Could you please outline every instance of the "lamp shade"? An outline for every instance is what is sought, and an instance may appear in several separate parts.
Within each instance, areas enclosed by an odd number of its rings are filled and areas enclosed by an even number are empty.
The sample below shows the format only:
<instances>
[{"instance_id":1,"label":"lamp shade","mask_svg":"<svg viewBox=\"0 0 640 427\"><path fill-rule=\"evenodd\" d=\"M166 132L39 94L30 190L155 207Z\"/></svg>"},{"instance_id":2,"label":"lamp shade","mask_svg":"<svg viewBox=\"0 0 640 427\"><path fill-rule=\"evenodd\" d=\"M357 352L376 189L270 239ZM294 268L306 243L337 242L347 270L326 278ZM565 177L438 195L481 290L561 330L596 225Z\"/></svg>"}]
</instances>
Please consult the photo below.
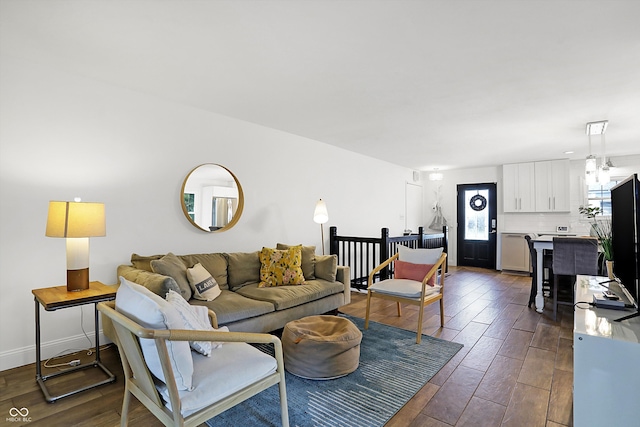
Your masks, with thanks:
<instances>
[{"instance_id":1,"label":"lamp shade","mask_svg":"<svg viewBox=\"0 0 640 427\"><path fill-rule=\"evenodd\" d=\"M75 238L86 237L100 237L106 235L106 228L104 203L80 202L50 201L45 235L49 237Z\"/></svg>"},{"instance_id":2,"label":"lamp shade","mask_svg":"<svg viewBox=\"0 0 640 427\"><path fill-rule=\"evenodd\" d=\"M323 224L327 222L328 220L328 213L327 208L325 203L321 198L316 204L316 205L313 218L315 223Z\"/></svg>"}]
</instances>

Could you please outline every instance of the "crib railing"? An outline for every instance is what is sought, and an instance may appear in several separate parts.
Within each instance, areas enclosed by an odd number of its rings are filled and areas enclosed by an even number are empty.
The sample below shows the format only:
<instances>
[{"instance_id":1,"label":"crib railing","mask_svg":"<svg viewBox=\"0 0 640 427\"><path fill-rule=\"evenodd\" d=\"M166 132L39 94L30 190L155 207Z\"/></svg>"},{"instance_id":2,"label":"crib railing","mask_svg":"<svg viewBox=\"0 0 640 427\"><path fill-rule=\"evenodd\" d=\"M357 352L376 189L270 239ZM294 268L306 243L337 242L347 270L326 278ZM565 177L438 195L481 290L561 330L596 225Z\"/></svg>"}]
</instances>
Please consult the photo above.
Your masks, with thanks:
<instances>
[{"instance_id":1,"label":"crib railing","mask_svg":"<svg viewBox=\"0 0 640 427\"><path fill-rule=\"evenodd\" d=\"M448 252L448 226L443 227L442 233L425 233L423 227L419 227L417 234L413 234L394 237L389 237L389 228L382 228L380 237L368 237L338 236L337 227L331 226L329 233L329 240L330 254L337 255L339 265L349 266L351 275L351 287L357 289L366 289L369 272L375 267L397 252L397 245L402 245L414 248L443 248L444 252ZM387 267L376 276L376 280L383 280L392 276L392 271Z\"/></svg>"}]
</instances>

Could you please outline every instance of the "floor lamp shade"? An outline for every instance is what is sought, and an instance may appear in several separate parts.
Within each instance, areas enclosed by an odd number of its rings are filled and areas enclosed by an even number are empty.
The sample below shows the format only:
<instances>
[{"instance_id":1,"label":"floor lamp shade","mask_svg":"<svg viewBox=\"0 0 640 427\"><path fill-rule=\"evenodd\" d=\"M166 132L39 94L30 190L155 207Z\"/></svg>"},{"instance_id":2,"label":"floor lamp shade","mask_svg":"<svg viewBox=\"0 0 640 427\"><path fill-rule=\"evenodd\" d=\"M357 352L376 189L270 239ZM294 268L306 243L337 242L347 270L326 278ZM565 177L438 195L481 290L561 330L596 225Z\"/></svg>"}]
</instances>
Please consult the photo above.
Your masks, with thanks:
<instances>
[{"instance_id":1,"label":"floor lamp shade","mask_svg":"<svg viewBox=\"0 0 640 427\"><path fill-rule=\"evenodd\" d=\"M325 203L321 198L316 204L316 206L314 212L314 222L321 224L327 223L328 219L328 213L327 208Z\"/></svg>"},{"instance_id":2,"label":"floor lamp shade","mask_svg":"<svg viewBox=\"0 0 640 427\"><path fill-rule=\"evenodd\" d=\"M315 222L320 224L321 228L322 252L324 256L325 253L323 225L328 221L328 213L327 208L325 202L320 198L316 204L313 218Z\"/></svg>"},{"instance_id":3,"label":"floor lamp shade","mask_svg":"<svg viewBox=\"0 0 640 427\"><path fill-rule=\"evenodd\" d=\"M89 289L89 237L100 237L106 235L106 225L104 204L100 203L51 201L49 207L45 236L66 238L67 268L67 291L74 291Z\"/></svg>"}]
</instances>

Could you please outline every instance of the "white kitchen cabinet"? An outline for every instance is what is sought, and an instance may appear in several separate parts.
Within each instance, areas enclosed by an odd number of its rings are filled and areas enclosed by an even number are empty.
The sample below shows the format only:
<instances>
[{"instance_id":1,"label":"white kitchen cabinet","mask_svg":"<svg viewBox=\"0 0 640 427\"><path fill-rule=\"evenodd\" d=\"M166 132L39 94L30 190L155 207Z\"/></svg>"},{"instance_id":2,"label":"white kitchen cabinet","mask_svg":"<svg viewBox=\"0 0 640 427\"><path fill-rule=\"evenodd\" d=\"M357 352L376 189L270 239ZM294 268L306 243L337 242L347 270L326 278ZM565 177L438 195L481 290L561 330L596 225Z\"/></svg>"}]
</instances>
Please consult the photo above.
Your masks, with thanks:
<instances>
[{"instance_id":1,"label":"white kitchen cabinet","mask_svg":"<svg viewBox=\"0 0 640 427\"><path fill-rule=\"evenodd\" d=\"M503 200L504 212L535 212L535 175L534 163L520 163L518 164L511 164L503 165Z\"/></svg>"},{"instance_id":2,"label":"white kitchen cabinet","mask_svg":"<svg viewBox=\"0 0 640 427\"><path fill-rule=\"evenodd\" d=\"M570 199L570 181L569 177L570 163L568 159L535 162L535 208L536 212L568 212L570 209L569 205Z\"/></svg>"}]
</instances>

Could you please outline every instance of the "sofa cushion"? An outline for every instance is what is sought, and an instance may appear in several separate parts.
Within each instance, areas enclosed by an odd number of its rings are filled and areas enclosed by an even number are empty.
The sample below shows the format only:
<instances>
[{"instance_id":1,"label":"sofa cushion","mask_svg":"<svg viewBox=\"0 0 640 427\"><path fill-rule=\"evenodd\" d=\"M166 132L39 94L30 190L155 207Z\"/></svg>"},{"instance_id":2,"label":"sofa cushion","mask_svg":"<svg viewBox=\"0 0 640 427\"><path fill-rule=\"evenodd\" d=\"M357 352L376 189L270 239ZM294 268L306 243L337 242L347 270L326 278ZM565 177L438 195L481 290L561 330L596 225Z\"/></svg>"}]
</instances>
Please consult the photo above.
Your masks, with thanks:
<instances>
[{"instance_id":1,"label":"sofa cushion","mask_svg":"<svg viewBox=\"0 0 640 427\"><path fill-rule=\"evenodd\" d=\"M116 293L116 310L130 318L144 327L152 329L186 329L185 323L179 313L171 304L142 286L129 281L122 277L120 279L121 284ZM190 347L188 341L167 341L167 348L176 383L179 390L188 390L192 388L193 363ZM141 339L140 343L145 360L150 371L162 381L166 382L154 339Z\"/></svg>"},{"instance_id":2,"label":"sofa cushion","mask_svg":"<svg viewBox=\"0 0 640 427\"><path fill-rule=\"evenodd\" d=\"M316 255L315 274L316 278L322 279L327 281L332 282L336 281L337 267L337 255Z\"/></svg>"},{"instance_id":3,"label":"sofa cushion","mask_svg":"<svg viewBox=\"0 0 640 427\"><path fill-rule=\"evenodd\" d=\"M304 276L305 280L310 280L315 279L315 259L316 257L315 252L316 246L303 246L299 245L302 247L302 259L301 266ZM279 243L277 243L276 248L280 250L285 250L297 245L290 245Z\"/></svg>"},{"instance_id":4,"label":"sofa cushion","mask_svg":"<svg viewBox=\"0 0 640 427\"><path fill-rule=\"evenodd\" d=\"M256 283L260 281L260 266L259 251L248 253L244 253L238 252L226 254L228 261L228 281L229 289L234 290L250 283Z\"/></svg>"},{"instance_id":5,"label":"sofa cushion","mask_svg":"<svg viewBox=\"0 0 640 427\"><path fill-rule=\"evenodd\" d=\"M199 262L191 268L187 268L187 275L193 294L193 298L210 301L219 296L221 291L217 283L206 269Z\"/></svg>"},{"instance_id":6,"label":"sofa cushion","mask_svg":"<svg viewBox=\"0 0 640 427\"><path fill-rule=\"evenodd\" d=\"M152 272L152 270L150 262L153 260L161 259L164 255L143 256L133 253L131 256L131 263L135 268Z\"/></svg>"},{"instance_id":7,"label":"sofa cushion","mask_svg":"<svg viewBox=\"0 0 640 427\"><path fill-rule=\"evenodd\" d=\"M187 268L182 260L172 253L170 253L157 260L153 260L150 262L153 272L172 277L176 282L184 299L188 301L192 297L192 293L187 276Z\"/></svg>"},{"instance_id":8,"label":"sofa cushion","mask_svg":"<svg viewBox=\"0 0 640 427\"><path fill-rule=\"evenodd\" d=\"M208 271L218 284L221 289L228 289L227 274L227 256L223 253L210 253L206 254L196 254L180 255L179 257L189 268L199 263Z\"/></svg>"},{"instance_id":9,"label":"sofa cushion","mask_svg":"<svg viewBox=\"0 0 640 427\"><path fill-rule=\"evenodd\" d=\"M319 279L307 281L304 286L259 287L258 284L247 285L237 291L237 293L253 300L264 301L271 303L278 310L282 310L316 300L334 294L344 292L344 285L339 282L330 282Z\"/></svg>"},{"instance_id":10,"label":"sofa cushion","mask_svg":"<svg viewBox=\"0 0 640 427\"><path fill-rule=\"evenodd\" d=\"M244 319L258 316L275 311L274 305L268 302L248 298L232 291L226 290L222 290L221 295L212 301L191 300L189 304L205 306L216 313L218 324L222 325Z\"/></svg>"},{"instance_id":11,"label":"sofa cushion","mask_svg":"<svg viewBox=\"0 0 640 427\"><path fill-rule=\"evenodd\" d=\"M259 287L270 287L286 285L300 285L305 283L305 279L301 267L301 246L295 246L285 250L281 250L263 247L259 256L261 264Z\"/></svg>"},{"instance_id":12,"label":"sofa cushion","mask_svg":"<svg viewBox=\"0 0 640 427\"><path fill-rule=\"evenodd\" d=\"M175 280L171 277L136 268L128 265L120 265L117 269L117 275L143 286L163 299L170 289L180 293L180 289Z\"/></svg>"}]
</instances>

